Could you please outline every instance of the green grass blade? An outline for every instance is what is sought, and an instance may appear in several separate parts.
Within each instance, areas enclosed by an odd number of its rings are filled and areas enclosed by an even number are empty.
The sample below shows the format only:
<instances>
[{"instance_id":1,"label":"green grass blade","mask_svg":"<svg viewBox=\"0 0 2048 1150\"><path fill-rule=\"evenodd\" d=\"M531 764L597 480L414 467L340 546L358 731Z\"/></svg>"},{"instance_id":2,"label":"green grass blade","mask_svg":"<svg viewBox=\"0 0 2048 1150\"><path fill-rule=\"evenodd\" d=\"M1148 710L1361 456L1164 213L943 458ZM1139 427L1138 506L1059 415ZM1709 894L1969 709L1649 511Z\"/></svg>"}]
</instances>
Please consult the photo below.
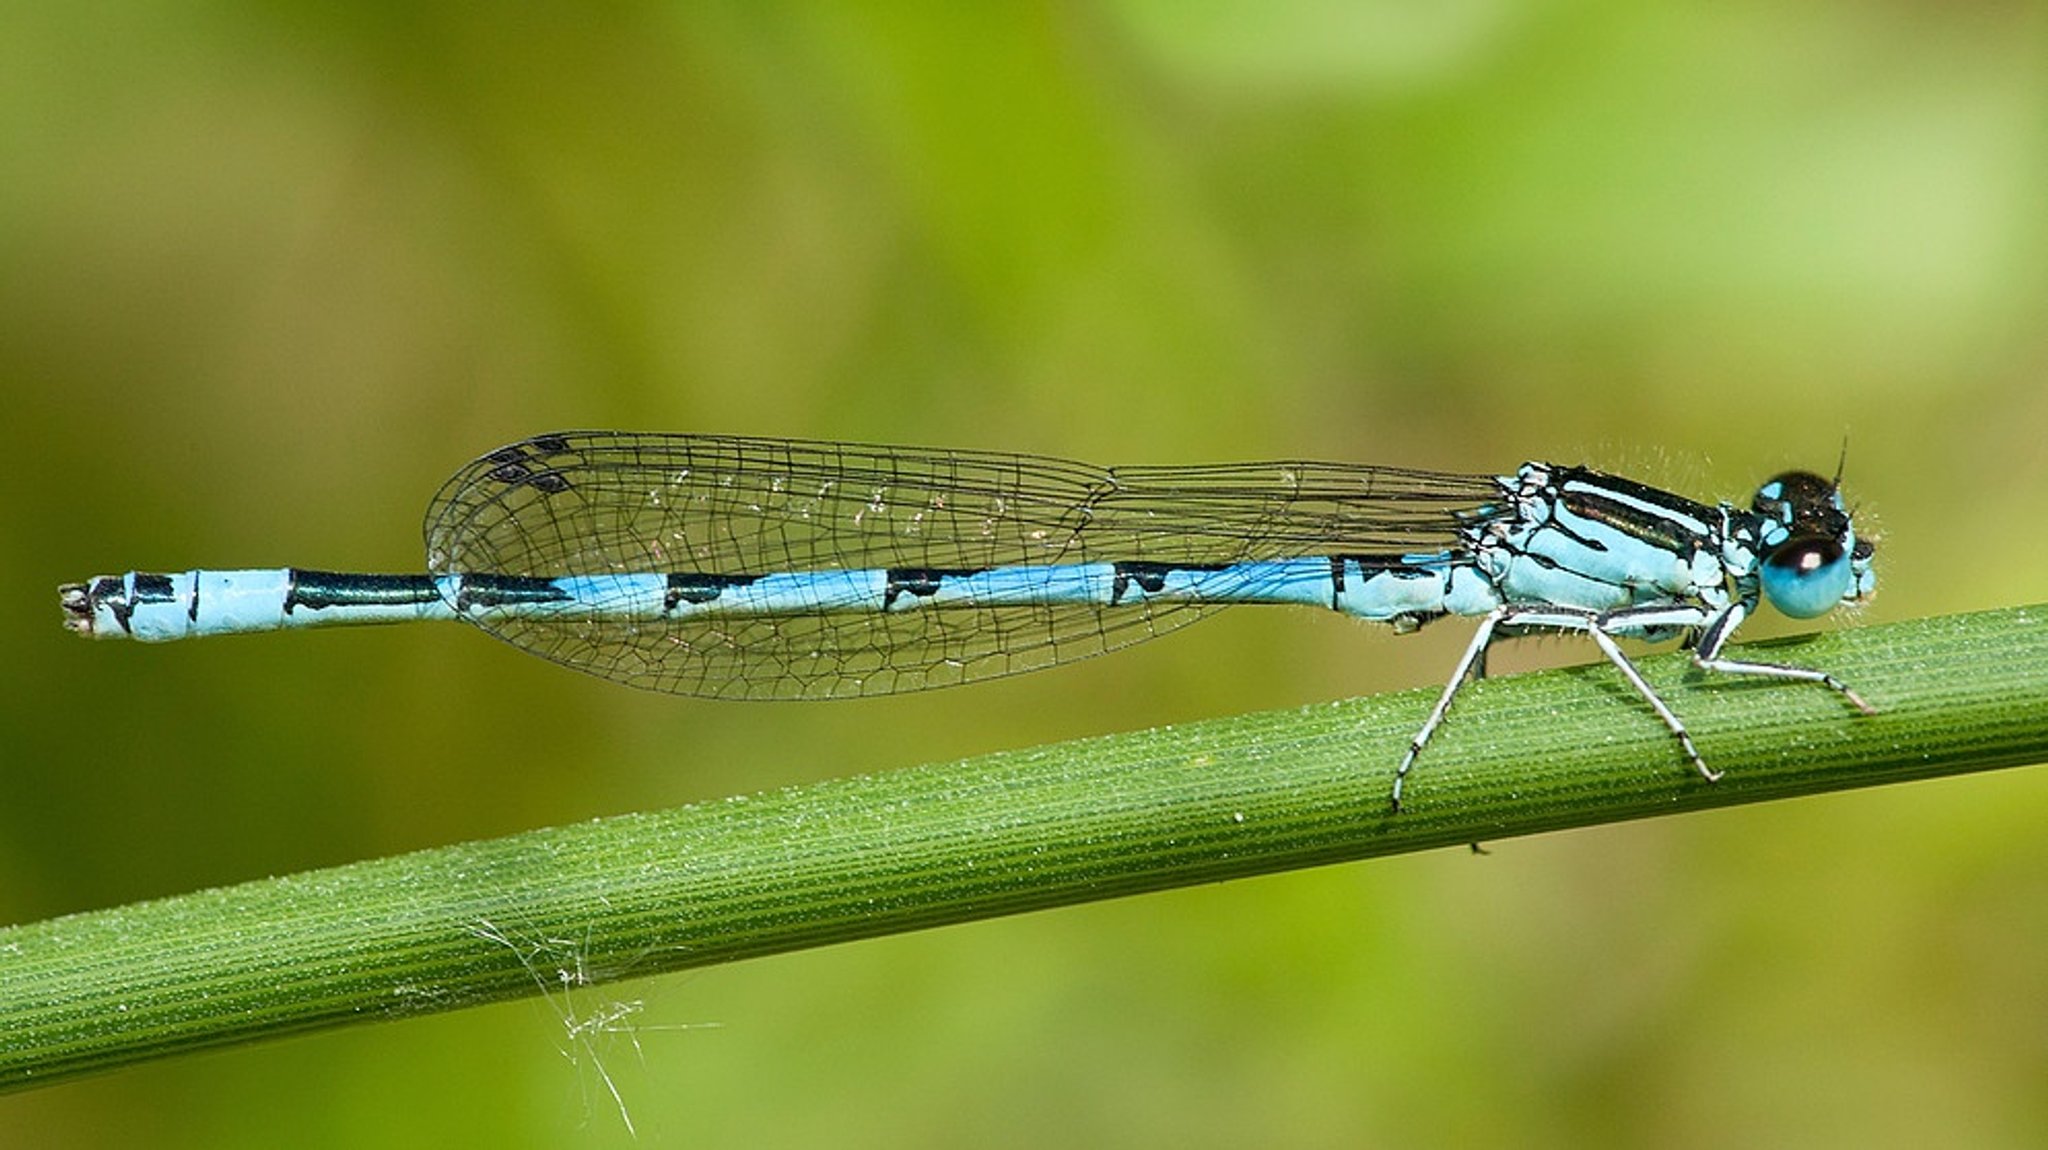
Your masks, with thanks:
<instances>
[{"instance_id":1,"label":"green grass blade","mask_svg":"<svg viewBox=\"0 0 2048 1150\"><path fill-rule=\"evenodd\" d=\"M1433 699L1434 689L1124 734L471 843L0 930L0 1089L19 1089L181 1052L365 1020L401 1016L957 922L1294 868L1607 822L2048 760L2048 606L1920 620L1745 647L1735 655L1829 668L1861 691L1882 713L1864 718L1824 688L1696 674L1681 655L1644 659L1643 668L1726 778L1705 784L1611 667L1596 665L1487 681L1470 689L1412 777L1405 813L1387 812L1391 768Z\"/></svg>"}]
</instances>

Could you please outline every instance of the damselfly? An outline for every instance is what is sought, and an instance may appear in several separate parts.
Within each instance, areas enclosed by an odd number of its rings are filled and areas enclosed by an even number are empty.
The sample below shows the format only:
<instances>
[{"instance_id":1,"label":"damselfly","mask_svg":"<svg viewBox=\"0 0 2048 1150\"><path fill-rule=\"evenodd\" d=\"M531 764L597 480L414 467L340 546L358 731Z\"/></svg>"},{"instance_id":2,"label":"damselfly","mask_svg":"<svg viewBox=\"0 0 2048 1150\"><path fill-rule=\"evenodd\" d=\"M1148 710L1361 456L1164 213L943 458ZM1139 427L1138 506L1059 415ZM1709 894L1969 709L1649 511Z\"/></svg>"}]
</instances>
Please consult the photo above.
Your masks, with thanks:
<instances>
[{"instance_id":1,"label":"damselfly","mask_svg":"<svg viewBox=\"0 0 2048 1150\"><path fill-rule=\"evenodd\" d=\"M719 698L810 699L919 690L1042 668L1148 639L1228 604L1255 603L1316 606L1410 631L1448 614L1481 618L1477 631L1395 770L1391 794L1397 810L1409 770L1496 639L1536 631L1586 633L1668 728L1700 776L1716 779L1684 726L1615 643L1616 638L1685 639L1701 669L1821 683L1867 714L1873 708L1825 671L1723 658L1727 641L1763 599L1793 618L1812 618L1873 593L1872 541L1857 537L1834 480L1792 471L1764 483L1748 508L1703 504L1596 470L1532 462L1497 478L1310 461L1115 469L1022 455L785 440L597 431L543 434L492 452L456 472L433 500L425 520L428 574L366 575L287 568L104 576L60 589L67 625L87 635L149 640L327 625L459 618L532 653L634 687Z\"/></svg>"}]
</instances>

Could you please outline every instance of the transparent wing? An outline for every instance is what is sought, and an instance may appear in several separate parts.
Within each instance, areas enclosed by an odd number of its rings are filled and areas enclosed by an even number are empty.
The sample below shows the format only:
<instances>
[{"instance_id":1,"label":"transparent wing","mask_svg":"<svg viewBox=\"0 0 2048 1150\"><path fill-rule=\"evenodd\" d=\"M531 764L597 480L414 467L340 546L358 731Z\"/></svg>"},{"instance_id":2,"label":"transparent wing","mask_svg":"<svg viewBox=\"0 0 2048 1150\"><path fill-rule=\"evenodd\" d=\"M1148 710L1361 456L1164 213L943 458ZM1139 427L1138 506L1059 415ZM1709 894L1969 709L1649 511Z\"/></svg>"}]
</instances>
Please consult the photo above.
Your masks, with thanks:
<instances>
[{"instance_id":1,"label":"transparent wing","mask_svg":"<svg viewBox=\"0 0 2048 1150\"><path fill-rule=\"evenodd\" d=\"M1425 552L1457 547L1459 526L1494 513L1500 490L1494 479L1318 462L1106 469L1036 456L768 439L604 432L569 432L534 437L484 456L453 475L431 503L425 527L430 570L532 576L648 572L738 576L826 570L925 568L946 571L1101 562L1215 566L1247 560L1320 555ZM819 698L907 691L1027 671L1111 650L1173 629L1229 602L1223 593L1214 601L1145 601L1110 609L1075 603L747 616L681 616L654 624L604 617L497 616L482 625L520 648L610 679L654 690L726 698Z\"/></svg>"}]
</instances>

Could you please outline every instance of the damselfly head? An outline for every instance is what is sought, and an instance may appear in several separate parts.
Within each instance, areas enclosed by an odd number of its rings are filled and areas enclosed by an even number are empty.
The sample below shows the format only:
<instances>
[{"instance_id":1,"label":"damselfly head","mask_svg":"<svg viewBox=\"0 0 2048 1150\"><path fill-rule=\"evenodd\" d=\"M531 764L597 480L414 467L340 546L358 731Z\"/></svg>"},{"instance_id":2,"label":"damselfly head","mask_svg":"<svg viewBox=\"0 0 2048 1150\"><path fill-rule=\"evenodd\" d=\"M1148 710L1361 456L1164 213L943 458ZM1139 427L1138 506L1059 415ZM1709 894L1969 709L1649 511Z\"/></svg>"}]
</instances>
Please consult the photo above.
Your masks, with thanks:
<instances>
[{"instance_id":1,"label":"damselfly head","mask_svg":"<svg viewBox=\"0 0 2048 1150\"><path fill-rule=\"evenodd\" d=\"M1858 540L1839 494L1838 480L1828 480L1809 472L1797 471L1779 475L1758 489L1751 508L1759 518L1759 541L1763 549L1759 576L1764 594L1781 613L1797 618L1819 617L1841 603L1859 601L1875 588L1870 564L1875 551L1871 540Z\"/></svg>"}]
</instances>

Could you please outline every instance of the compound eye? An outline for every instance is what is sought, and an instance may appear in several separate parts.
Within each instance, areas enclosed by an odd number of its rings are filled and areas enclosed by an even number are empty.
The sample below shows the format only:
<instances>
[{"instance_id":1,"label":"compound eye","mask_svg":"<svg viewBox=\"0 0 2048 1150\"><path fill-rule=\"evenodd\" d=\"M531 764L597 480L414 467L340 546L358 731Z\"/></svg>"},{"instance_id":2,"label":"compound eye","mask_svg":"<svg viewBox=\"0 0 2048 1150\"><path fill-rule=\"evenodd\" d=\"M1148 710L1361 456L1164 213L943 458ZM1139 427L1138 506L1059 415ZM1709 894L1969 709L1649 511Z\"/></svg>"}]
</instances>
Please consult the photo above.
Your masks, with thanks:
<instances>
[{"instance_id":1,"label":"compound eye","mask_svg":"<svg viewBox=\"0 0 2048 1150\"><path fill-rule=\"evenodd\" d=\"M1802 514L1811 514L1835 506L1836 489L1833 482L1809 472L1795 471L1781 474L1761 486L1752 500L1752 511L1788 523Z\"/></svg>"},{"instance_id":2,"label":"compound eye","mask_svg":"<svg viewBox=\"0 0 2048 1150\"><path fill-rule=\"evenodd\" d=\"M1788 540L1770 553L1761 565L1760 580L1764 594L1778 611L1792 618L1813 618L1825 614L1853 591L1855 579L1850 556L1840 541L1825 537L1805 536Z\"/></svg>"}]
</instances>

